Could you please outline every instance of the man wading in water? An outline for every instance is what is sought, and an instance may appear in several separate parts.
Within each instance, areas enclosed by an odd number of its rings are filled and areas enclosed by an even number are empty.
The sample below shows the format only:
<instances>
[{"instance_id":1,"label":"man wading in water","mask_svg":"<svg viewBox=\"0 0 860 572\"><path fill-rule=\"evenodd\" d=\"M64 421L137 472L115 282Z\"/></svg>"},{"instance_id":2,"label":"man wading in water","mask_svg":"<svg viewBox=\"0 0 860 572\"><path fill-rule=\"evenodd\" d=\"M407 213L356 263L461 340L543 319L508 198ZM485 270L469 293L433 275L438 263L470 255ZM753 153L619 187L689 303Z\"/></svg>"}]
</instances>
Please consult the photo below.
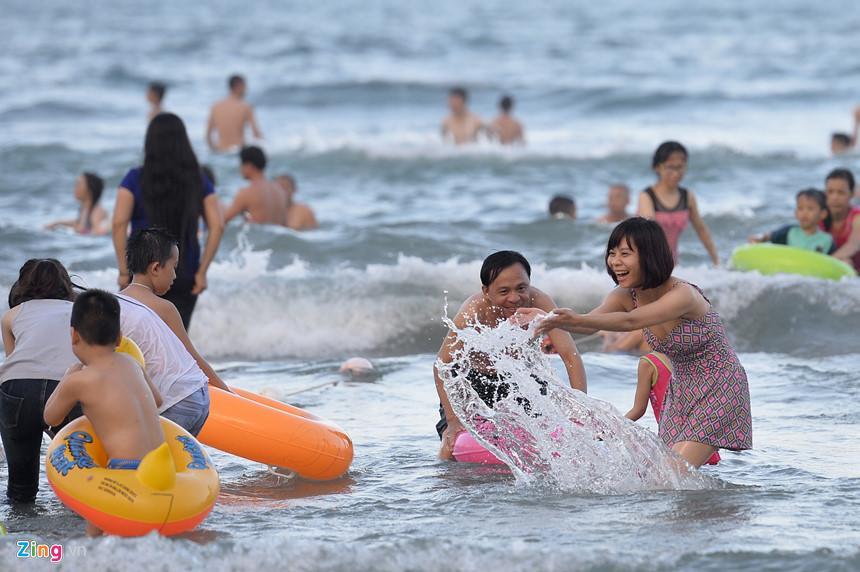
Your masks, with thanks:
<instances>
[{"instance_id":1,"label":"man wading in water","mask_svg":"<svg viewBox=\"0 0 860 572\"><path fill-rule=\"evenodd\" d=\"M480 274L483 290L465 301L454 319L455 327L462 328L475 324L494 327L511 317L521 308L537 308L548 312L557 307L552 299L545 293L530 285L531 268L528 262L521 254L511 251L501 251L488 256L483 263ZM436 427L442 443L439 455L441 459L451 459L456 436L466 429L453 412L438 371L434 364L434 374L436 387L440 400L440 419ZM554 351L562 358L572 388L585 392L587 388L585 370L571 335L561 330L552 330L548 335ZM468 377L472 386L484 402L491 408L498 400L508 396L509 384L501 383L497 375L484 360L477 360ZM460 343L455 332L451 331L446 335L437 357L444 363L451 363Z\"/></svg>"}]
</instances>

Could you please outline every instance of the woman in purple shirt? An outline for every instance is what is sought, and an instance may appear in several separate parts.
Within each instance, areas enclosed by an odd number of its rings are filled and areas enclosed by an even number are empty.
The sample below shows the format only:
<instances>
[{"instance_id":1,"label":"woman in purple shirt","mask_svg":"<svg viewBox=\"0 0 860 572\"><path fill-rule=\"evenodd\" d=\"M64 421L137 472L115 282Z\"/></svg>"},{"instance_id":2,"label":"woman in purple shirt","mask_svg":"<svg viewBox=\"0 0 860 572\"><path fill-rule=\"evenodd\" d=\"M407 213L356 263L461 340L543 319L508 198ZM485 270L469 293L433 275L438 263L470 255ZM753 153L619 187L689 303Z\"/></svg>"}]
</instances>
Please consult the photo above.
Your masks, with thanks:
<instances>
[{"instance_id":1,"label":"woman in purple shirt","mask_svg":"<svg viewBox=\"0 0 860 572\"><path fill-rule=\"evenodd\" d=\"M216 253L223 233L224 223L218 200L211 182L203 175L181 119L172 113L162 113L155 116L150 123L145 137L143 166L129 170L121 183L117 195L113 219L113 239L119 271L118 283L121 289L131 283L125 256L129 225L132 233L142 228L157 227L164 228L176 237L180 245L180 262L177 268L177 277L171 288L164 296L176 306L187 330L199 294L207 288L207 271ZM200 216L204 218L208 232L202 256L197 236Z\"/></svg>"}]
</instances>

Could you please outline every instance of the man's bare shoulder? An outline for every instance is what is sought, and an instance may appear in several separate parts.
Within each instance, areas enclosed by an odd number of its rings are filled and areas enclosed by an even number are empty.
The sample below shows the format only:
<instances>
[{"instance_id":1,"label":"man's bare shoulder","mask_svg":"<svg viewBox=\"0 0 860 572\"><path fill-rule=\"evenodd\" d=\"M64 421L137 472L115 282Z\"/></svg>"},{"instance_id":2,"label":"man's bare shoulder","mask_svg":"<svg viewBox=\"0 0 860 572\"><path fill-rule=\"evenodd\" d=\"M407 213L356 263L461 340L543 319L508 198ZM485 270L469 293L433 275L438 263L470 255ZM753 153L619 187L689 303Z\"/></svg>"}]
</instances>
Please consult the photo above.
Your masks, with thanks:
<instances>
[{"instance_id":1,"label":"man's bare shoulder","mask_svg":"<svg viewBox=\"0 0 860 572\"><path fill-rule=\"evenodd\" d=\"M532 307L539 308L547 311L555 308L556 304L550 295L537 288L532 286L531 288L530 286Z\"/></svg>"}]
</instances>

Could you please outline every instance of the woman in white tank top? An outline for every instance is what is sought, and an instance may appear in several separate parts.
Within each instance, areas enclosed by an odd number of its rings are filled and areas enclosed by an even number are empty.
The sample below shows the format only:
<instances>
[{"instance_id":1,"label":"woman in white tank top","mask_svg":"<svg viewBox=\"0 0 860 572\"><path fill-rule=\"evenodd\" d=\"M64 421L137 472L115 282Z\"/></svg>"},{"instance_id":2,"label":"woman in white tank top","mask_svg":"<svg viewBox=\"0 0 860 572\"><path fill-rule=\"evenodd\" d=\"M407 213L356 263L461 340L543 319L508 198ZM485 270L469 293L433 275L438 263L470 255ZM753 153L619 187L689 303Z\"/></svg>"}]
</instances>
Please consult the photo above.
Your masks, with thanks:
<instances>
[{"instance_id":1,"label":"woman in white tank top","mask_svg":"<svg viewBox=\"0 0 860 572\"><path fill-rule=\"evenodd\" d=\"M70 332L70 317L76 288L62 264L53 259L31 259L23 265L9 295L9 309L0 321L6 358L0 367L0 432L8 463L7 497L16 502L34 502L38 489L42 433L49 429L43 422L44 406L67 369L78 362L72 351ZM78 405L62 424L82 415Z\"/></svg>"}]
</instances>

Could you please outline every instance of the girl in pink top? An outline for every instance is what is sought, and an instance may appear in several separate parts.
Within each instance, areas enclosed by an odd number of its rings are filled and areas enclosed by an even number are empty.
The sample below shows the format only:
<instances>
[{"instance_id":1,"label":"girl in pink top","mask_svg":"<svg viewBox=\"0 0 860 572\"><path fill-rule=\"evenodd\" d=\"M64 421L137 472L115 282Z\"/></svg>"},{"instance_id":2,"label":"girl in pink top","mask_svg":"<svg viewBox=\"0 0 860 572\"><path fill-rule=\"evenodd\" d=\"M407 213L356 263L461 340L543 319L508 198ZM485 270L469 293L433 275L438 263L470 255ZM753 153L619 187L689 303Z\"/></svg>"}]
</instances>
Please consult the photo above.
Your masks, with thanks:
<instances>
[{"instance_id":1,"label":"girl in pink top","mask_svg":"<svg viewBox=\"0 0 860 572\"><path fill-rule=\"evenodd\" d=\"M688 223L692 224L715 266L719 266L719 257L709 230L699 213L695 194L691 191L679 186L687 169L688 153L684 146L673 140L661 144L656 151L651 165L658 177L657 183L640 193L638 211L639 216L655 220L666 234L674 259L678 261L678 241L681 234L686 228Z\"/></svg>"}]
</instances>

